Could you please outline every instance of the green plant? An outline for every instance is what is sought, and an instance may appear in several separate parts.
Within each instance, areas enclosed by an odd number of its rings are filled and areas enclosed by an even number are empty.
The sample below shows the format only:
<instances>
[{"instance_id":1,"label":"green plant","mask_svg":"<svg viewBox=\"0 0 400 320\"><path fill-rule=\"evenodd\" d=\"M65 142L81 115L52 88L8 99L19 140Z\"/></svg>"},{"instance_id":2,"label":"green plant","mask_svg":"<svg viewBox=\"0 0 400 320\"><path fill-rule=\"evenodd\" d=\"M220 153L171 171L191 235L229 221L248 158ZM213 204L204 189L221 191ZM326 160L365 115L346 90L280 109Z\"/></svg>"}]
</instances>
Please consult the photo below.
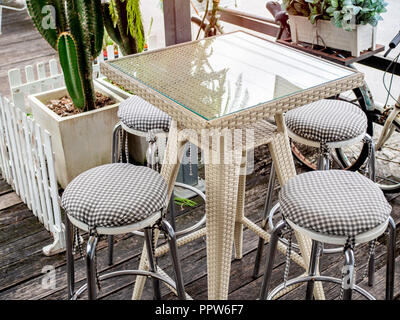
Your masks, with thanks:
<instances>
[{"instance_id":1,"label":"green plant","mask_svg":"<svg viewBox=\"0 0 400 320\"><path fill-rule=\"evenodd\" d=\"M101 53L104 31L101 9L101 0L28 0L27 5L29 13L37 29L43 37L58 52L61 66L63 70L66 86L69 94L74 103L75 107L86 111L95 109L95 94L92 76L93 71L92 66L92 62ZM46 10L46 8L52 8L56 16L50 15L51 9ZM42 23L50 18L50 24Z\"/></svg>"},{"instance_id":2,"label":"green plant","mask_svg":"<svg viewBox=\"0 0 400 320\"><path fill-rule=\"evenodd\" d=\"M174 199L174 203L177 205L182 207L182 208L186 206L187 207L193 207L197 206L197 203L189 199L176 197Z\"/></svg>"},{"instance_id":3,"label":"green plant","mask_svg":"<svg viewBox=\"0 0 400 320\"><path fill-rule=\"evenodd\" d=\"M140 9L140 4L139 0L110 0L109 3L102 4L103 20L108 34L111 38L120 48L124 56L137 53L143 51L145 44L145 38Z\"/></svg>"},{"instance_id":4,"label":"green plant","mask_svg":"<svg viewBox=\"0 0 400 320\"><path fill-rule=\"evenodd\" d=\"M326 10L335 26L349 31L353 29L353 25L364 24L370 24L375 27L381 19L382 20L381 14L385 12L387 4L384 0L328 0L330 6Z\"/></svg>"}]
</instances>

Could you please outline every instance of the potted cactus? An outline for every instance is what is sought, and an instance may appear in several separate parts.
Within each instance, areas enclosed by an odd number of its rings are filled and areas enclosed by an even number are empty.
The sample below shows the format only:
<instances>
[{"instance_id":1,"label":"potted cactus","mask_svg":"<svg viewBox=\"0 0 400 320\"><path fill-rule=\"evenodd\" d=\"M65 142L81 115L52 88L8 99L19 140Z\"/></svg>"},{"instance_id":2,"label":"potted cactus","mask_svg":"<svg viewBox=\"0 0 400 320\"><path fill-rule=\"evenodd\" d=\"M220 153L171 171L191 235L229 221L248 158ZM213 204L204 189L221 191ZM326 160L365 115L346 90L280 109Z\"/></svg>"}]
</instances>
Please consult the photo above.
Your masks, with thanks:
<instances>
[{"instance_id":1,"label":"potted cactus","mask_svg":"<svg viewBox=\"0 0 400 320\"><path fill-rule=\"evenodd\" d=\"M337 49L348 51L354 56L359 57L362 51L376 48L376 28L379 20L382 20L381 14L387 11L385 8L387 4L384 0L283 0L283 6L289 14L289 23L293 42L305 42Z\"/></svg>"},{"instance_id":2,"label":"potted cactus","mask_svg":"<svg viewBox=\"0 0 400 320\"><path fill-rule=\"evenodd\" d=\"M92 167L110 162L111 156L111 139L113 127L117 122L117 108L122 99L106 88L93 82L92 62L100 53L102 49L104 30L101 8L101 0L28 0L27 4L29 13L37 29L43 37L54 49L58 51L60 64L62 68L66 87L29 96L33 116L40 125L51 133L58 181L63 189L75 176ZM50 101L60 101L68 98L72 101L75 114L63 117L56 113L47 106ZM114 101L109 105L99 108L97 101L99 96L103 101L105 96ZM55 14L50 17L50 23L44 23L48 17L48 10L44 10L45 6L49 6Z\"/></svg>"}]
</instances>

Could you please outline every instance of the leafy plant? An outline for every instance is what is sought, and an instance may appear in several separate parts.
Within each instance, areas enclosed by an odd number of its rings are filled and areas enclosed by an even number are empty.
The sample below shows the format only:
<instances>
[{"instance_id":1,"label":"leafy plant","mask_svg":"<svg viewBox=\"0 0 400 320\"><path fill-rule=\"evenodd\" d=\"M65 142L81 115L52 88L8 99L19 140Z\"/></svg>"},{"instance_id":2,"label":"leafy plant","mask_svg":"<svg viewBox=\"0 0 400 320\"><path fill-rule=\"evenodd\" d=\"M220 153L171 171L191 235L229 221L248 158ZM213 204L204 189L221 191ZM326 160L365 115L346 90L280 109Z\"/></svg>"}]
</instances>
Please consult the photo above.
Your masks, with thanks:
<instances>
[{"instance_id":1,"label":"leafy plant","mask_svg":"<svg viewBox=\"0 0 400 320\"><path fill-rule=\"evenodd\" d=\"M108 34L111 38L120 48L124 55L128 55L137 53L143 51L145 44L145 36L141 16L139 0L110 0L109 2L102 5L104 24Z\"/></svg>"},{"instance_id":2,"label":"leafy plant","mask_svg":"<svg viewBox=\"0 0 400 320\"><path fill-rule=\"evenodd\" d=\"M75 107L86 111L95 109L95 94L92 76L93 71L92 66L92 62L101 53L104 31L101 9L101 0L28 0L27 5L29 13L36 27L45 40L59 53L60 63L63 70L65 82L70 96L74 103ZM55 15L50 14L52 10L54 10ZM44 21L50 21L46 25Z\"/></svg>"},{"instance_id":3,"label":"leafy plant","mask_svg":"<svg viewBox=\"0 0 400 320\"><path fill-rule=\"evenodd\" d=\"M364 24L370 24L375 27L381 19L382 20L381 14L386 12L387 3L383 0L328 0L331 5L327 8L327 12L331 18L331 20L338 28L342 28L349 31L353 29L353 25Z\"/></svg>"}]
</instances>

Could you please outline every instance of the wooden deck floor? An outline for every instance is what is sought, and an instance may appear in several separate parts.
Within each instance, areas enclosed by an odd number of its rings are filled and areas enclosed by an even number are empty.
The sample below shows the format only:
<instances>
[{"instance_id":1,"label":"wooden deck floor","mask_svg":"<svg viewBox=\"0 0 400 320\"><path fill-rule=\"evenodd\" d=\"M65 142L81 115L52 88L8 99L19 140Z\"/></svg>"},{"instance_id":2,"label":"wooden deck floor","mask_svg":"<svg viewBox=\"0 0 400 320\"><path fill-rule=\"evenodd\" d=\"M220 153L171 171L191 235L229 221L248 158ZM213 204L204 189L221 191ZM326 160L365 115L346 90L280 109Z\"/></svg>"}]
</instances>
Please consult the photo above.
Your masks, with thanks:
<instances>
[{"instance_id":1,"label":"wooden deck floor","mask_svg":"<svg viewBox=\"0 0 400 320\"><path fill-rule=\"evenodd\" d=\"M66 299L66 269L64 252L52 257L45 257L41 251L42 247L52 242L52 238L12 190L0 177L0 300L9 299ZM8 69L48 60L55 57L55 53L34 29L26 12L15 13L5 10L3 14L3 33L0 38L0 93L9 97L7 74ZM262 278L252 279L252 270L258 238L248 230L244 231L244 256L242 260L232 261L231 280L229 291L229 299L256 299L259 292ZM207 294L206 245L205 239L200 239L179 249L187 292L195 299L205 299ZM269 154L264 146L257 151L257 155L256 173L248 178L247 183L245 215L254 221L259 221L259 214L263 208L269 171ZM139 236L125 235L116 238L115 251L115 263L111 267L106 264L106 243L103 239L98 246L98 269L101 273L137 267L142 247L142 240ZM99 299L130 299L135 278L125 277L104 282L99 295ZM385 253L385 239L380 239L376 252L376 283L371 292L381 299L384 295ZM321 274L340 276L342 261L341 255L325 255L321 261ZM357 283L361 282L361 277L367 261L367 246L361 246L356 250L357 272ZM284 265L284 257L279 253L276 263L273 279L273 286L281 282ZM400 196L396 194L387 197L393 207L393 215L398 225L400 222ZM85 282L85 270L83 261L76 255L76 278L79 286ZM54 270L56 282L54 288L46 286L46 277L45 272L49 269ZM340 291L335 286L325 285L327 299L335 299ZM304 299L304 288L299 288L282 299ZM169 256L159 258L159 265L167 272L172 272ZM396 297L400 298L400 258L397 258L396 289ZM188 224L196 211L178 218L178 226L182 227ZM291 269L291 276L302 274L302 270L293 262ZM163 298L168 299L176 298L163 286ZM150 288L146 288L144 298L151 298Z\"/></svg>"}]
</instances>

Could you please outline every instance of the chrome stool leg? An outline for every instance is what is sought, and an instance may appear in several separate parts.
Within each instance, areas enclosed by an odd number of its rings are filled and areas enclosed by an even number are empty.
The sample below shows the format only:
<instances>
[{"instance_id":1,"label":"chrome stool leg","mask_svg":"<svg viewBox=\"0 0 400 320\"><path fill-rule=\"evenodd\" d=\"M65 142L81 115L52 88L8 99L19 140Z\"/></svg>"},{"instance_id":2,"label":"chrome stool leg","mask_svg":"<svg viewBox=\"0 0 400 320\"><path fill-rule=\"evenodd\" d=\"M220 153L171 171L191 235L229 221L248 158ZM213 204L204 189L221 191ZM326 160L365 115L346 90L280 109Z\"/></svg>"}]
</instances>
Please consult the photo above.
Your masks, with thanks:
<instances>
[{"instance_id":1,"label":"chrome stool leg","mask_svg":"<svg viewBox=\"0 0 400 320\"><path fill-rule=\"evenodd\" d=\"M364 138L364 140L368 145L369 150L368 151L368 158L369 164L368 162L369 171L368 169L369 177L370 179L375 182L376 180L376 168L375 149L375 145L371 136L367 134L366 135Z\"/></svg>"},{"instance_id":2,"label":"chrome stool leg","mask_svg":"<svg viewBox=\"0 0 400 320\"><path fill-rule=\"evenodd\" d=\"M96 262L95 260L96 248L98 240L97 236L90 236L90 237L87 244L86 263L88 295L89 300L95 300L97 296L96 279Z\"/></svg>"},{"instance_id":3,"label":"chrome stool leg","mask_svg":"<svg viewBox=\"0 0 400 320\"><path fill-rule=\"evenodd\" d=\"M343 300L351 300L352 296L352 293L354 285L354 253L353 248L349 247L345 250L345 255L344 276L344 280L342 284L343 296Z\"/></svg>"},{"instance_id":4,"label":"chrome stool leg","mask_svg":"<svg viewBox=\"0 0 400 320\"><path fill-rule=\"evenodd\" d=\"M368 171L369 177L372 181L376 182L376 172L375 167L376 163L375 154L375 145L371 136L367 134L366 134L364 138L364 142L368 144L368 165ZM368 271L368 285L372 287L374 284L375 262L375 257L373 251L372 253L369 260Z\"/></svg>"},{"instance_id":5,"label":"chrome stool leg","mask_svg":"<svg viewBox=\"0 0 400 320\"><path fill-rule=\"evenodd\" d=\"M153 250L152 229L148 228L144 229L146 248L148 257L149 267L150 272L155 273L157 272ZM153 277L152 282L153 280L154 300L161 300L160 284L158 279L154 278Z\"/></svg>"},{"instance_id":6,"label":"chrome stool leg","mask_svg":"<svg viewBox=\"0 0 400 320\"><path fill-rule=\"evenodd\" d=\"M108 238L108 265L111 266L113 265L113 251L114 245L113 247L114 241L114 237L113 235L109 235Z\"/></svg>"},{"instance_id":7,"label":"chrome stool leg","mask_svg":"<svg viewBox=\"0 0 400 320\"><path fill-rule=\"evenodd\" d=\"M273 163L271 163L270 177L269 178L267 196L265 204L264 209L261 226L263 230L267 230L268 220L268 215L271 209L272 205L272 199L274 188L276 176L275 168ZM263 248L265 241L261 236L258 242L257 250L253 272L252 278L258 278L261 259L262 258Z\"/></svg>"},{"instance_id":8,"label":"chrome stool leg","mask_svg":"<svg viewBox=\"0 0 400 320\"><path fill-rule=\"evenodd\" d=\"M386 280L386 293L385 300L392 300L394 293L394 280L395 268L396 236L396 224L391 216L389 219L389 237L387 247L387 257Z\"/></svg>"},{"instance_id":9,"label":"chrome stool leg","mask_svg":"<svg viewBox=\"0 0 400 320\"><path fill-rule=\"evenodd\" d=\"M277 248L277 244L281 235L282 229L286 226L286 222L282 220L277 224L272 233L270 241L268 247L268 255L267 262L265 268L265 272L260 294L260 299L264 301L267 297L269 287L273 269L274 264L274 260Z\"/></svg>"},{"instance_id":10,"label":"chrome stool leg","mask_svg":"<svg viewBox=\"0 0 400 320\"><path fill-rule=\"evenodd\" d=\"M122 129L122 127L120 123L119 123L114 127L113 131L112 140L112 152L111 159L112 163L114 163L118 162L119 156L118 157L119 149L118 143L119 139L119 134ZM113 263L113 248L114 236L110 235L109 237L108 235L108 264L110 267Z\"/></svg>"},{"instance_id":11,"label":"chrome stool leg","mask_svg":"<svg viewBox=\"0 0 400 320\"><path fill-rule=\"evenodd\" d=\"M316 241L312 241L312 247L311 251L309 267L309 271L308 273L309 277L313 277L317 275L317 272L319 260L319 249L321 244L320 243ZM306 296L306 300L312 300L313 297L314 287L315 282L313 278L307 283Z\"/></svg>"},{"instance_id":12,"label":"chrome stool leg","mask_svg":"<svg viewBox=\"0 0 400 320\"><path fill-rule=\"evenodd\" d=\"M374 284L374 280L375 280L374 276L375 272L375 256L374 252L371 252L369 259L368 266L368 286L372 287Z\"/></svg>"},{"instance_id":13,"label":"chrome stool leg","mask_svg":"<svg viewBox=\"0 0 400 320\"><path fill-rule=\"evenodd\" d=\"M70 299L74 295L75 287L74 261L73 250L73 238L74 232L73 227L66 214L65 215L65 221L66 233L65 231L66 239L66 249L67 271L67 277L68 295L68 299Z\"/></svg>"},{"instance_id":14,"label":"chrome stool leg","mask_svg":"<svg viewBox=\"0 0 400 320\"><path fill-rule=\"evenodd\" d=\"M318 166L317 164L318 170L329 170L330 168L330 156L329 151L325 150L327 151L321 151L321 153L318 160Z\"/></svg>"},{"instance_id":15,"label":"chrome stool leg","mask_svg":"<svg viewBox=\"0 0 400 320\"><path fill-rule=\"evenodd\" d=\"M183 300L185 299L184 283L181 268L180 261L178 257L178 251L177 240L175 232L171 225L165 220L162 220L161 223L162 229L166 232L167 236L167 240L170 248L170 253L175 274L175 279L177 290L178 297Z\"/></svg>"}]
</instances>

